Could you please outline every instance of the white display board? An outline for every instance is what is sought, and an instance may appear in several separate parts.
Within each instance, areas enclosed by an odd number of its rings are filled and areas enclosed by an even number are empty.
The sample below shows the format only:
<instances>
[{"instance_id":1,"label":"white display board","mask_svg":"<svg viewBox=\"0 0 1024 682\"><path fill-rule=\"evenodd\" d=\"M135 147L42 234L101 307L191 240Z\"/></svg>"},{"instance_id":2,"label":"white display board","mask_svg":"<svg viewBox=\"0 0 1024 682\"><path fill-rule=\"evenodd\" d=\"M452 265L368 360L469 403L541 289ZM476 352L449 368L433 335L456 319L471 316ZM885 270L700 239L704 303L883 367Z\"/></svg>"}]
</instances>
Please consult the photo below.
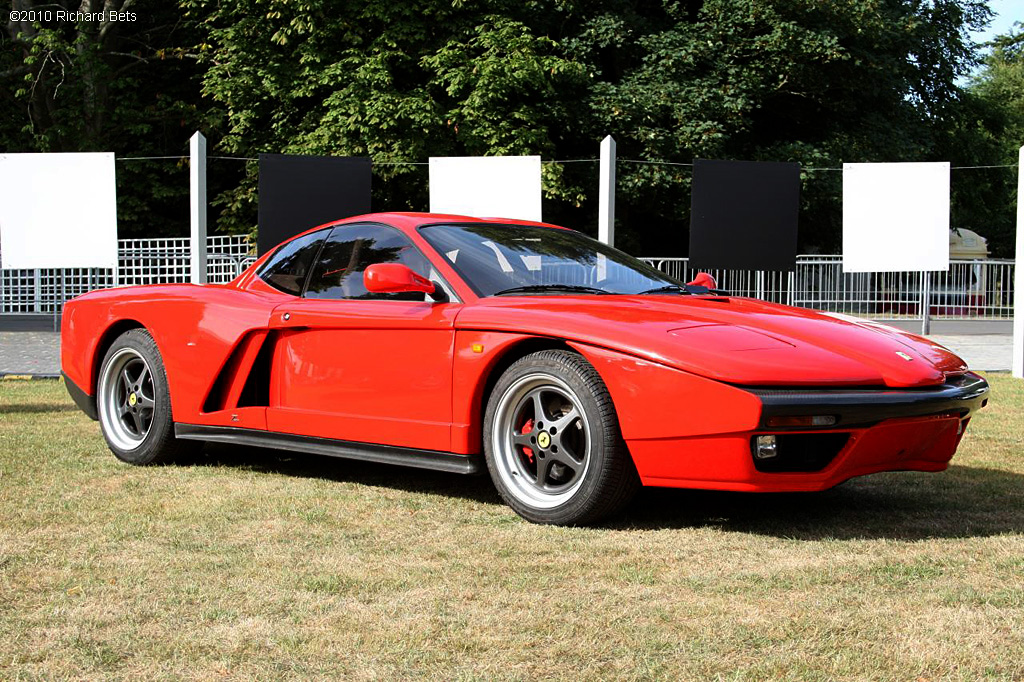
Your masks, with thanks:
<instances>
[{"instance_id":1,"label":"white display board","mask_svg":"<svg viewBox=\"0 0 1024 682\"><path fill-rule=\"evenodd\" d=\"M950 187L950 164L946 162L933 163L893 163L843 164L843 272L922 271L943 271L949 268Z\"/></svg>"},{"instance_id":2,"label":"white display board","mask_svg":"<svg viewBox=\"0 0 1024 682\"><path fill-rule=\"evenodd\" d=\"M0 258L4 269L65 268L115 268L117 264L117 222L114 153L29 153L23 154L0 154Z\"/></svg>"},{"instance_id":3,"label":"white display board","mask_svg":"<svg viewBox=\"0 0 1024 682\"><path fill-rule=\"evenodd\" d=\"M537 156L494 156L490 157L431 157L429 161L429 178L430 212L482 217L494 217L541 221L541 158Z\"/></svg>"}]
</instances>

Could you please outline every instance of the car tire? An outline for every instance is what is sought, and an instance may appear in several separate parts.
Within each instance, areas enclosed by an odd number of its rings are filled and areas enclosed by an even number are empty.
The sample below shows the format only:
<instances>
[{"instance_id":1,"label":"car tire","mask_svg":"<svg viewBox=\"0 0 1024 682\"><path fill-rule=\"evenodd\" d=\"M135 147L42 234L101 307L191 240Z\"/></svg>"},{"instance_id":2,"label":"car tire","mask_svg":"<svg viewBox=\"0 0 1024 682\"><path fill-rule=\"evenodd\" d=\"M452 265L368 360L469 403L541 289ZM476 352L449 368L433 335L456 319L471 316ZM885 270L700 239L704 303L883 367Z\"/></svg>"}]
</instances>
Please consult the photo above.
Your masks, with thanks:
<instances>
[{"instance_id":1,"label":"car tire","mask_svg":"<svg viewBox=\"0 0 1024 682\"><path fill-rule=\"evenodd\" d=\"M119 336L108 349L102 362L97 385L97 410L102 432L110 449L118 459L136 465L158 464L171 460L186 448L185 444L175 439L167 377L159 351L150 334L145 329L132 329Z\"/></svg>"},{"instance_id":2,"label":"car tire","mask_svg":"<svg viewBox=\"0 0 1024 682\"><path fill-rule=\"evenodd\" d=\"M619 511L631 500L639 486L639 477L623 440L611 396L597 371L580 354L562 350L547 350L527 355L513 363L499 378L489 396L484 417L484 451L489 473L502 499L523 518L536 523L562 525L582 525L594 523Z\"/></svg>"}]
</instances>

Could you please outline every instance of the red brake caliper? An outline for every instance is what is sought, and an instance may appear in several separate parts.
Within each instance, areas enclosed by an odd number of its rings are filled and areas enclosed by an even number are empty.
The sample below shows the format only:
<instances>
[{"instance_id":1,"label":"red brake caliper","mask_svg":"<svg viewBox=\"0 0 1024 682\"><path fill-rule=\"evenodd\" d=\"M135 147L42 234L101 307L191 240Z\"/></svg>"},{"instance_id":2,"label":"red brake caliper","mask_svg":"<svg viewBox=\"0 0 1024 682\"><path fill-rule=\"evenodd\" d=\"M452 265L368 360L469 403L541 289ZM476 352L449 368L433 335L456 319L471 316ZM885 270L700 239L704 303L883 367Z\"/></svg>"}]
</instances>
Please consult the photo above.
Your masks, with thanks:
<instances>
[{"instance_id":1,"label":"red brake caliper","mask_svg":"<svg viewBox=\"0 0 1024 682\"><path fill-rule=\"evenodd\" d=\"M534 424L534 420L531 418L524 424L520 432L525 435L531 433L533 429ZM528 458L529 461L532 465L533 461L533 452L531 448L523 446L524 453Z\"/></svg>"}]
</instances>

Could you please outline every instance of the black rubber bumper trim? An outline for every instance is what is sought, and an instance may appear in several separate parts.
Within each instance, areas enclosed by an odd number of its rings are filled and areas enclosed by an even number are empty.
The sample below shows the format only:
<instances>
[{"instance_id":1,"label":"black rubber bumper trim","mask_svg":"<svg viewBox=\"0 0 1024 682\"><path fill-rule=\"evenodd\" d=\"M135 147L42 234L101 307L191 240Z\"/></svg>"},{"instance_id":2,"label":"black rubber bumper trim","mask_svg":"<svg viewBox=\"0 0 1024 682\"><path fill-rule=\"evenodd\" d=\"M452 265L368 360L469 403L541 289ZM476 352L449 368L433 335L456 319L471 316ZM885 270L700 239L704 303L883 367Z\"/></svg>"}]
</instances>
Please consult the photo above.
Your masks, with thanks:
<instances>
[{"instance_id":1,"label":"black rubber bumper trim","mask_svg":"<svg viewBox=\"0 0 1024 682\"><path fill-rule=\"evenodd\" d=\"M83 390L76 384L62 371L61 374L68 392L75 403L89 418L95 421L98 420L98 415L96 402L96 398L90 395Z\"/></svg>"},{"instance_id":2,"label":"black rubber bumper trim","mask_svg":"<svg viewBox=\"0 0 1024 682\"><path fill-rule=\"evenodd\" d=\"M836 425L827 427L833 429L849 426L871 425L887 419L931 415L956 412L965 417L980 409L987 400L990 388L986 380L974 373L966 373L938 386L918 389L813 389L799 388L767 389L745 388L763 402L761 429L767 428L766 419L775 416L798 416L833 415L837 417Z\"/></svg>"},{"instance_id":3,"label":"black rubber bumper trim","mask_svg":"<svg viewBox=\"0 0 1024 682\"><path fill-rule=\"evenodd\" d=\"M240 428L211 426L175 423L175 434L176 438L235 444L254 447L261 447L427 469L462 474L477 474L483 471L479 457L454 453L362 443Z\"/></svg>"}]
</instances>

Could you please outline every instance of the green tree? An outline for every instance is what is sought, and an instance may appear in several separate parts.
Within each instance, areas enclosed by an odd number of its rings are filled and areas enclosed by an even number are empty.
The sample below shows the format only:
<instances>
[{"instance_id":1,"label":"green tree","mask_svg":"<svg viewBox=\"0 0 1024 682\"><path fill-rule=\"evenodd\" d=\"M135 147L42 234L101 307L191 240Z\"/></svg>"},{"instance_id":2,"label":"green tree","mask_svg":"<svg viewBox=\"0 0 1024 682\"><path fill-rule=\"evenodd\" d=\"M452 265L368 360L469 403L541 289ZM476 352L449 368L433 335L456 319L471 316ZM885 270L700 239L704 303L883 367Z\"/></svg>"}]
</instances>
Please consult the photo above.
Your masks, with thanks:
<instances>
[{"instance_id":1,"label":"green tree","mask_svg":"<svg viewBox=\"0 0 1024 682\"><path fill-rule=\"evenodd\" d=\"M989 13L984 0L499 0L427 0L414 4L371 0L343 4L326 0L180 0L177 7L150 0L87 0L81 5L12 0L12 9L119 9L135 12L136 22L9 22L0 56L0 141L7 150L74 151L109 150L132 155L184 154L186 137L200 127L223 155L251 157L263 151L368 156L375 160L374 203L376 209L427 209L427 168L423 164L430 155L539 154L548 159L591 159L606 133L619 140L619 239L632 252L684 254L693 157L800 161L807 168L836 167L843 161L943 160L983 154L996 112L982 88L966 96L955 84L977 61L967 31L984 25ZM119 164L121 224L127 234L181 231L185 223L185 168L172 162ZM544 165L545 217L589 230L595 224L596 162ZM841 173L806 170L803 196L801 246L832 251L839 243ZM251 229L256 220L256 164L214 160L212 172L221 229Z\"/></svg>"},{"instance_id":2,"label":"green tree","mask_svg":"<svg viewBox=\"0 0 1024 682\"><path fill-rule=\"evenodd\" d=\"M620 162L618 204L621 240L631 251L680 253L685 249L690 173L685 164L697 157L799 161L807 167L837 166L844 161L932 160L948 139L962 95L955 81L975 64L975 52L966 32L985 24L990 12L980 0L841 0L836 2L741 0L670 2L531 0L527 2L429 0L414 6L373 0L341 9L326 0L219 3L212 0L183 0L202 33L203 89L222 119L224 152L248 156L260 151L368 155L374 159L376 208L426 209L426 168L402 163L424 161L432 154L540 154L549 159L593 158L604 134L617 137L620 159L672 162L677 165ZM545 217L587 229L594 223L596 164L545 165ZM839 238L841 174L807 171L801 237L804 248L836 249ZM224 197L226 223L253 224L254 168L246 185Z\"/></svg>"},{"instance_id":3,"label":"green tree","mask_svg":"<svg viewBox=\"0 0 1024 682\"><path fill-rule=\"evenodd\" d=\"M956 166L976 166L980 168L955 171L952 180L953 225L974 230L988 239L991 253L994 257L1013 258L1015 250L1017 167L1019 149L1024 143L1024 25L1018 23L1010 33L996 38L980 72L973 78L963 98L945 144L946 156Z\"/></svg>"},{"instance_id":4,"label":"green tree","mask_svg":"<svg viewBox=\"0 0 1024 682\"><path fill-rule=\"evenodd\" d=\"M765 2L757 0L708 0L697 10L671 4L667 23L661 30L636 37L625 35L613 49L627 51L640 48L638 57L611 60L630 63L620 78L603 80L595 86L592 106L600 127L617 136L623 156L683 162L695 157L795 161L808 168L839 167L843 162L931 160L961 94L954 81L974 64L973 49L965 30L982 25L989 14L983 3L973 2ZM641 216L643 223L675 227L673 217L686 215L689 174L671 166L637 165L623 167L620 179L626 191L643 200L625 201L625 215ZM841 230L841 172L813 171L804 172L801 248L838 249ZM587 58L594 64L609 60L590 53ZM643 238L643 251L652 251L651 241Z\"/></svg>"},{"instance_id":5,"label":"green tree","mask_svg":"<svg viewBox=\"0 0 1024 682\"><path fill-rule=\"evenodd\" d=\"M215 104L224 124L221 151L250 157L260 151L371 156L374 160L376 208L424 210L427 202L427 169L421 165L430 155L525 154L557 155L574 133L567 123L576 119L588 78L582 65L566 58L551 32L557 17L539 23L531 20L550 9L543 3L494 2L470 3L431 0L413 5L376 0L348 6L344 12L328 0L298 2L245 0L229 4L206 0L185 0L188 16L203 29L204 92ZM255 167L251 165L246 183L220 198L224 223L233 227L254 223ZM570 195L556 168L549 168L547 191L552 198Z\"/></svg>"},{"instance_id":6,"label":"green tree","mask_svg":"<svg viewBox=\"0 0 1024 682\"><path fill-rule=\"evenodd\" d=\"M995 38L991 43L992 51L985 61L985 67L972 84L970 89L972 93L997 106L1002 116L1000 132L1006 137L1007 151L1015 153L1024 137L1024 23L1017 22L1010 33Z\"/></svg>"}]
</instances>

